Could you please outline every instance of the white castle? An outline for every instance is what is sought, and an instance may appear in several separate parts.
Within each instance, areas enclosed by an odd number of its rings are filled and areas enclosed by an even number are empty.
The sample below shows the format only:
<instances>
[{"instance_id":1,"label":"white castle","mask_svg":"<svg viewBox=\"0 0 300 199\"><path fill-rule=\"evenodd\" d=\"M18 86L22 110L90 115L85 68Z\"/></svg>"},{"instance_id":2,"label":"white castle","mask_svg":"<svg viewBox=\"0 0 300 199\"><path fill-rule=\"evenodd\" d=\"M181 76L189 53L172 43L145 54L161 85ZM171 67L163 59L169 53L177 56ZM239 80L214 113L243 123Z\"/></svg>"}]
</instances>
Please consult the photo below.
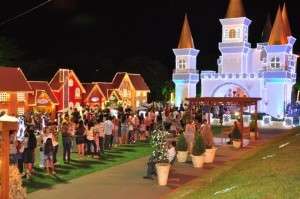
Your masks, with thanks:
<instances>
[{"instance_id":1,"label":"white castle","mask_svg":"<svg viewBox=\"0 0 300 199\"><path fill-rule=\"evenodd\" d=\"M258 97L263 99L259 101L258 108L258 112L263 112L272 116L280 119L284 117L286 107L291 101L292 88L296 81L296 65L298 56L293 53L293 47L296 40L291 34L290 27L288 19L286 6L279 7L277 13L268 41L265 43L257 43L256 48L251 48L251 44L248 41L248 29L252 21L245 16L241 0L230 0L229 7L225 19L220 19L222 26L222 42L219 43L219 48L221 55L217 61L218 65L218 72L212 71L201 71L201 97ZM178 48L173 50L176 57L176 68L173 74L173 80L176 86L175 89L175 105L178 106L187 98L196 96L196 85L199 80L199 73L196 68L196 58L199 51L195 49L187 17L185 16L184 22L179 43Z\"/></svg>"}]
</instances>

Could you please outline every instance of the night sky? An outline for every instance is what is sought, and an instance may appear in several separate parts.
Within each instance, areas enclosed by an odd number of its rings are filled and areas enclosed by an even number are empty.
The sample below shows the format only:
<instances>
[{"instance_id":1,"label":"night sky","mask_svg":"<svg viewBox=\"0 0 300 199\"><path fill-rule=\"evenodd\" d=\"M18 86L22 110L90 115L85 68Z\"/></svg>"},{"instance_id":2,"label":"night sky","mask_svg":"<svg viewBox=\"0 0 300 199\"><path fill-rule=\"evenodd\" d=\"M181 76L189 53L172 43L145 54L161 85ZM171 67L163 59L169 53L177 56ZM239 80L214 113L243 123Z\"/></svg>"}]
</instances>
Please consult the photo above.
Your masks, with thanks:
<instances>
[{"instance_id":1,"label":"night sky","mask_svg":"<svg viewBox=\"0 0 300 199\"><path fill-rule=\"evenodd\" d=\"M135 1L70 0L54 0L45 6L31 13L0 27L0 36L4 36L12 40L24 54L22 59L15 60L16 64L22 67L30 79L38 79L49 80L59 66L63 66L74 69L83 81L106 81L111 80L113 74L118 71L143 72L145 67L155 65L160 73L165 74L160 78L171 79L171 72L174 67L174 57L172 49L177 46L185 11L188 16L196 48L201 50L198 59L198 68L216 70L216 60L220 53L217 47L221 37L221 27L219 19L224 17L228 4L228 0L201 0L189 1L185 0ZM269 12L273 22L278 5L285 1L271 0L244 0L244 5L248 19L252 20L249 37L252 45L261 41L261 33ZM44 1L24 0L7 0L0 3L0 22L35 6ZM293 36L300 40L300 15L298 11L297 0L286 0ZM295 52L300 52L300 45L297 40ZM145 79L155 78L148 75Z\"/></svg>"}]
</instances>

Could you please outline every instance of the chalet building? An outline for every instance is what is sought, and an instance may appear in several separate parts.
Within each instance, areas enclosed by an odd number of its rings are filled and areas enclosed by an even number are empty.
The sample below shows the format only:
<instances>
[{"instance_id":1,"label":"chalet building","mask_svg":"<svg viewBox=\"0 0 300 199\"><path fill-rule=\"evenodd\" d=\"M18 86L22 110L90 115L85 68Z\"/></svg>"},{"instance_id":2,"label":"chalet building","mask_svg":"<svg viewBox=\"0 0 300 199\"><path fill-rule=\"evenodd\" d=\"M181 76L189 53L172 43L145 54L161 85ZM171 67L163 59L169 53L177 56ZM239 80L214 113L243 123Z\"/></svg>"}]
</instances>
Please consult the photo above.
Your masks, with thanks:
<instances>
[{"instance_id":1,"label":"chalet building","mask_svg":"<svg viewBox=\"0 0 300 199\"><path fill-rule=\"evenodd\" d=\"M49 84L59 102L59 104L57 107L57 111L65 111L70 108L82 106L84 96L85 95L86 91L85 89L76 75L73 70L67 69L59 69L56 73L52 79Z\"/></svg>"},{"instance_id":2,"label":"chalet building","mask_svg":"<svg viewBox=\"0 0 300 199\"><path fill-rule=\"evenodd\" d=\"M103 108L104 106L104 102L105 102L107 98L103 91L99 86L97 83L84 83L82 84L86 91L85 95L84 93L83 104L90 106L92 108L96 108L98 107Z\"/></svg>"},{"instance_id":3,"label":"chalet building","mask_svg":"<svg viewBox=\"0 0 300 199\"><path fill-rule=\"evenodd\" d=\"M26 78L24 74L20 68L10 67L0 67L0 112L5 112L10 115L23 115L28 109L28 95L33 92L31 87Z\"/></svg>"},{"instance_id":4,"label":"chalet building","mask_svg":"<svg viewBox=\"0 0 300 199\"><path fill-rule=\"evenodd\" d=\"M56 106L60 105L59 104L59 100L56 97L48 82L44 81L29 81L29 83L34 92L29 94L29 104L28 102L31 111L36 112L48 113L52 115L54 118L56 111Z\"/></svg>"}]
</instances>

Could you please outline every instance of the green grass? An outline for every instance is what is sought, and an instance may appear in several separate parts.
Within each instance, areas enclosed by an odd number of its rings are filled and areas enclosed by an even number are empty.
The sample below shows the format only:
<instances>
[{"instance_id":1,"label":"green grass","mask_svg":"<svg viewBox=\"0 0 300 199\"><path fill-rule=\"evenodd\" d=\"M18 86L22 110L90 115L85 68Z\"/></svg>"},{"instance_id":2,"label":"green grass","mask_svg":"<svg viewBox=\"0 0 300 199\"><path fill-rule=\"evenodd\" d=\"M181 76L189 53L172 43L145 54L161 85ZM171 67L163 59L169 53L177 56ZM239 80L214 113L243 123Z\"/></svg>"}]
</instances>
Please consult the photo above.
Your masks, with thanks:
<instances>
[{"instance_id":1,"label":"green grass","mask_svg":"<svg viewBox=\"0 0 300 199\"><path fill-rule=\"evenodd\" d=\"M29 180L23 180L24 185L27 189L28 193L36 191L42 189L51 187L56 184L61 183L66 183L71 180L88 174L96 171L100 171L126 162L146 156L151 153L151 147L146 143L137 143L133 145L124 145L114 148L110 151L106 152L104 156L101 157L101 160L89 158L86 157L85 159L81 160L78 159L77 153L71 153L71 159L72 159L70 164L63 164L62 157L62 146L60 143L59 150L58 159L60 164L56 168L57 176L47 176L45 170L38 168L39 160L39 154L38 150L36 155L37 159L34 171L35 170L36 174Z\"/></svg>"},{"instance_id":2,"label":"green grass","mask_svg":"<svg viewBox=\"0 0 300 199\"><path fill-rule=\"evenodd\" d=\"M281 139L277 139L269 143L253 152L248 154L236 163L226 163L225 166L216 169L212 175L208 175L189 184L177 190L177 191L170 195L170 198L205 199L215 198L220 199L290 199L300 198L300 134L300 128L291 130L291 133ZM225 193L214 194L215 193L231 187L236 187ZM289 141L290 144L280 149L279 146ZM266 159L261 159L269 155L274 155L273 157Z\"/></svg>"}]
</instances>

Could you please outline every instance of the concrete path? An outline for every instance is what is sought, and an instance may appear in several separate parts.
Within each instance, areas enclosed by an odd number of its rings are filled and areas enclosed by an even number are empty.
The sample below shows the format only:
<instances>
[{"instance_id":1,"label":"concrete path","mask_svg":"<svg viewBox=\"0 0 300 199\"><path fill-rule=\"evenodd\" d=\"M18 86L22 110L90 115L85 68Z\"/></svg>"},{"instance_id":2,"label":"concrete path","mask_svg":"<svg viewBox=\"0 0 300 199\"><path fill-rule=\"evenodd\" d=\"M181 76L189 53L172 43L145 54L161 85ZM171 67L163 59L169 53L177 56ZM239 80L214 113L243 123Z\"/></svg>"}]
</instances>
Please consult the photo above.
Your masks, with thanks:
<instances>
[{"instance_id":1,"label":"concrete path","mask_svg":"<svg viewBox=\"0 0 300 199\"><path fill-rule=\"evenodd\" d=\"M117 199L121 198L140 199L155 199L162 198L173 190L203 175L209 175L217 167L224 165L228 161L236 161L246 153L256 148L255 145L261 145L279 134L273 135L268 134L268 136L263 136L263 139L260 140L242 150L232 149L232 147L224 145L218 149L216 159L213 164L207 164L201 169L196 169L192 167L191 163L180 164L176 164L169 177L168 186L162 187L157 185L156 180L146 180L141 177L145 174L145 166L147 161L147 157L139 159L117 166L101 171L97 172L72 180L66 184L59 184L52 187L52 188L40 190L29 194L29 199L103 199Z\"/></svg>"}]
</instances>

